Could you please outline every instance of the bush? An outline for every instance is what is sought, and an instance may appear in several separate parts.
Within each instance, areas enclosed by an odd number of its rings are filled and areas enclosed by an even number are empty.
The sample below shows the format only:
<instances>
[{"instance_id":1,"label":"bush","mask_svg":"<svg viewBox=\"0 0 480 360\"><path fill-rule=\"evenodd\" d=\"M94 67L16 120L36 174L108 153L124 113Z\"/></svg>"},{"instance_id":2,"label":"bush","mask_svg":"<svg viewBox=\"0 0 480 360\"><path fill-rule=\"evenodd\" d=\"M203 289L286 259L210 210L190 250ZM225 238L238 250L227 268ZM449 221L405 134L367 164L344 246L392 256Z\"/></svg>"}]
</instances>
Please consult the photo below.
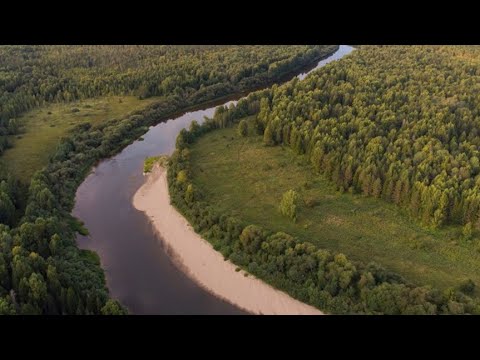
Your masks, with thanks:
<instances>
[{"instance_id":1,"label":"bush","mask_svg":"<svg viewBox=\"0 0 480 360\"><path fill-rule=\"evenodd\" d=\"M307 208L313 208L319 205L319 201L315 198L311 197L308 197L304 199L304 203Z\"/></svg>"},{"instance_id":2,"label":"bush","mask_svg":"<svg viewBox=\"0 0 480 360\"><path fill-rule=\"evenodd\" d=\"M459 285L459 290L465 294L469 295L473 295L475 291L476 286L472 279L467 279Z\"/></svg>"}]
</instances>

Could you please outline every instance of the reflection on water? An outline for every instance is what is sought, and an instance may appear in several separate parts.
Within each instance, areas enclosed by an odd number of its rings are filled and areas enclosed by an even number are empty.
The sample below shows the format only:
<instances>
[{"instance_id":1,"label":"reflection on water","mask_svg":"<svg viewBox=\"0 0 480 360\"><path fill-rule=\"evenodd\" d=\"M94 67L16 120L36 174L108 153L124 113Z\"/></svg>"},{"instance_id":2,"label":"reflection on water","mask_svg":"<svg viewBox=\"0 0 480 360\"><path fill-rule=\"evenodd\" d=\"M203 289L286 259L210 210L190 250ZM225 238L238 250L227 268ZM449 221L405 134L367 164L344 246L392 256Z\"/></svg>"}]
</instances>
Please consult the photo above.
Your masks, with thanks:
<instances>
[{"instance_id":1,"label":"reflection on water","mask_svg":"<svg viewBox=\"0 0 480 360\"><path fill-rule=\"evenodd\" d=\"M163 154L169 154L173 151L177 135L181 129L188 127L192 121L203 122L205 116L213 117L215 106L204 110L193 111L150 128L141 141L134 142L117 155L100 163L81 185L77 191L76 202L73 214L84 222L90 233L88 237L78 235L77 240L79 247L92 250L98 253L107 279L107 284L112 296L122 302L133 314L245 314L245 312L230 304L219 299L201 288L173 264L170 257L154 235L153 230L146 216L134 208L131 202L133 196L144 181L142 170L145 157ZM339 50L329 58L320 61L316 69L353 51L349 46L340 46ZM305 78L306 74L297 75L301 79ZM237 101L229 101L226 106Z\"/></svg>"}]
</instances>

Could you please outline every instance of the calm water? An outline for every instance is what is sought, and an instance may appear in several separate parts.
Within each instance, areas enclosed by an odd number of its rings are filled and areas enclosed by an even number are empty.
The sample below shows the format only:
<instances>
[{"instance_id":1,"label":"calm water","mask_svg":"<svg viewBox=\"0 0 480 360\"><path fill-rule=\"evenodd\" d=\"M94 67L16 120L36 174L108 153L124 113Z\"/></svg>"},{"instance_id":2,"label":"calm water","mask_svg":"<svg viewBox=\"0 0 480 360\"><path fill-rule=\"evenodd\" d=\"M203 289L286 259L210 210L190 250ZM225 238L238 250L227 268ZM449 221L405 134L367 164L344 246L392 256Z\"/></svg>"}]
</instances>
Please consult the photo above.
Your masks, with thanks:
<instances>
[{"instance_id":1,"label":"calm water","mask_svg":"<svg viewBox=\"0 0 480 360\"><path fill-rule=\"evenodd\" d=\"M143 137L144 141L134 142L117 155L100 163L81 185L77 191L76 202L73 214L84 222L90 233L88 237L78 236L77 240L79 247L92 250L99 254L102 266L105 271L108 287L112 296L120 301L134 314L246 314L245 312L207 292L186 276L173 262L167 251L156 237L146 216L134 208L131 202L133 196L143 183L144 179L142 173L144 157L162 154L170 154L174 149L176 137L180 130L188 127L193 120L203 121L204 116L213 117L215 106L208 109L190 112L152 127ZM306 73L298 75L301 80L310 72L351 52L353 48L342 45L337 52L328 58L319 62L318 66ZM227 105L237 101L228 101Z\"/></svg>"},{"instance_id":2,"label":"calm water","mask_svg":"<svg viewBox=\"0 0 480 360\"><path fill-rule=\"evenodd\" d=\"M334 61L338 60L352 52L355 49L351 47L346 45L340 45L338 51L333 54L329 57L325 58L325 59L320 61L315 68L312 69L307 72L297 75L297 78L301 79L302 80L310 73L315 70L324 66L333 61Z\"/></svg>"}]
</instances>

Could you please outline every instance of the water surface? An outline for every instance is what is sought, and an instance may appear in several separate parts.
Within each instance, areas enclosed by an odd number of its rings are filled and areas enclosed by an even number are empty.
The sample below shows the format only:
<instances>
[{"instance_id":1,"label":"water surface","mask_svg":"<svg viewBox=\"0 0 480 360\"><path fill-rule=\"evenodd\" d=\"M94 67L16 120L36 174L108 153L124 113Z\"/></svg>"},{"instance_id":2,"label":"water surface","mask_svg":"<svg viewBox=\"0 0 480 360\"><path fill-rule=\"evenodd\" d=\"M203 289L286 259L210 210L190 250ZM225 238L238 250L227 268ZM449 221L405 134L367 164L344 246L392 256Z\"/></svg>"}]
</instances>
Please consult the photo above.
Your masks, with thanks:
<instances>
[{"instance_id":1,"label":"water surface","mask_svg":"<svg viewBox=\"0 0 480 360\"><path fill-rule=\"evenodd\" d=\"M206 109L190 112L152 127L143 137L144 141L136 141L124 149L119 154L101 162L78 188L73 214L84 222L90 233L88 237L78 235L77 240L79 247L97 252L106 275L107 285L113 298L117 299L134 314L245 314L245 312L209 293L184 274L161 244L154 234L153 229L144 213L135 209L132 204L132 197L144 182L142 171L145 157L163 154L171 154L174 149L176 138L181 129L188 128L193 119L203 123L204 116L213 117L215 106ZM353 48L342 45L336 53L319 62L317 66L308 72L297 75L301 80L312 71L351 52ZM223 105L237 102L229 101Z\"/></svg>"}]
</instances>

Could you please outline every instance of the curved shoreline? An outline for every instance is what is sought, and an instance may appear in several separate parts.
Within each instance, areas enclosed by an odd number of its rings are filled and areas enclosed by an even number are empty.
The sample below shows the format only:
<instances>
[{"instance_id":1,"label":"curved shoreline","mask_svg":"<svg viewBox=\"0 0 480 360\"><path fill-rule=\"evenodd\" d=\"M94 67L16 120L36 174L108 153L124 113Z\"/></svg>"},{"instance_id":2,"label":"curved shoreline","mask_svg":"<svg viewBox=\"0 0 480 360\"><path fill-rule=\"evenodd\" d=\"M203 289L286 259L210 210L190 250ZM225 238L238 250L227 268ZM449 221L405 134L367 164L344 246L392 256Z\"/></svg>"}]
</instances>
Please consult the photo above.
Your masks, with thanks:
<instances>
[{"instance_id":1,"label":"curved shoreline","mask_svg":"<svg viewBox=\"0 0 480 360\"><path fill-rule=\"evenodd\" d=\"M309 305L305 304L274 288L251 275L245 276L243 271L234 271L237 267L229 261L225 261L222 254L213 249L212 245L195 232L186 219L171 205L165 169L157 165L147 177L145 182L135 194L132 200L133 205L136 209L145 213L151 222L156 233L161 237L165 244L175 255L173 258L180 263L186 274L210 292L231 303L254 314L277 315L324 315L321 311Z\"/></svg>"}]
</instances>

